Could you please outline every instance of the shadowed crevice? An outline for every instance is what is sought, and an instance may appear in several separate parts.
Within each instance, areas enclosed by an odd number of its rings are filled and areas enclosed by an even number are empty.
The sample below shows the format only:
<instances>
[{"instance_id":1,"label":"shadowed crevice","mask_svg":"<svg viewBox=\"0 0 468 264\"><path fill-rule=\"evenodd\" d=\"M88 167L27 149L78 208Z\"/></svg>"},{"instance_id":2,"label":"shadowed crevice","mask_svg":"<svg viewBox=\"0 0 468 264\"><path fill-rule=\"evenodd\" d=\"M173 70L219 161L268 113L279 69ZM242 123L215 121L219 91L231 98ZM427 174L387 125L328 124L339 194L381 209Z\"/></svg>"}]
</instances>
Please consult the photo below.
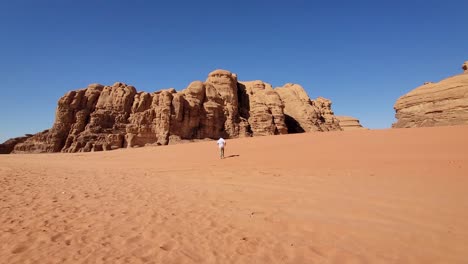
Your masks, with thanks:
<instances>
[{"instance_id":1,"label":"shadowed crevice","mask_svg":"<svg viewBox=\"0 0 468 264\"><path fill-rule=\"evenodd\" d=\"M288 131L289 134L300 133L306 132L305 131L301 126L297 120L290 116L285 114L285 121Z\"/></svg>"}]
</instances>

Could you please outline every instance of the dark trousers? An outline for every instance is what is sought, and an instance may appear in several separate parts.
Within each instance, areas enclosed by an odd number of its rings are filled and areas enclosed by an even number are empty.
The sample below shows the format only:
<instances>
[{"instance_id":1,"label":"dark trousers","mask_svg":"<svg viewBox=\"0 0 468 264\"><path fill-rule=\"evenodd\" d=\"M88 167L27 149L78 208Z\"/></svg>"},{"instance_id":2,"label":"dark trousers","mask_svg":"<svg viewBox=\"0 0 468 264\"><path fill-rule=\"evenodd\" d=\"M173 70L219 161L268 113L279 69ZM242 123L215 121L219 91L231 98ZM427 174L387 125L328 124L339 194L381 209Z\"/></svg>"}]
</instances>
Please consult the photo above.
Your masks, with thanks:
<instances>
[{"instance_id":1,"label":"dark trousers","mask_svg":"<svg viewBox=\"0 0 468 264\"><path fill-rule=\"evenodd\" d=\"M220 157L223 158L224 158L224 147L220 147Z\"/></svg>"}]
</instances>

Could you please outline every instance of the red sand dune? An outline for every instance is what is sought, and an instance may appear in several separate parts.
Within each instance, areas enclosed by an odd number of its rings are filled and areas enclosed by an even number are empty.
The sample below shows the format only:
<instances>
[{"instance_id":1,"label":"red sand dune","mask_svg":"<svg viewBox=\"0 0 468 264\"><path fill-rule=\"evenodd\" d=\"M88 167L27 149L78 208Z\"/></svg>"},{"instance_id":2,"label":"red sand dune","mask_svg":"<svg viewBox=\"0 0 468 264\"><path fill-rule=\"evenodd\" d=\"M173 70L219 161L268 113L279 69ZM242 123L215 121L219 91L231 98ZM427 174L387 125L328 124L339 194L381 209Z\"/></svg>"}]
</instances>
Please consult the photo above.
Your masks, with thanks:
<instances>
[{"instance_id":1,"label":"red sand dune","mask_svg":"<svg viewBox=\"0 0 468 264\"><path fill-rule=\"evenodd\" d=\"M468 263L468 126L448 127L298 134L228 140L225 160L219 160L215 141L94 153L22 155L0 155L0 263Z\"/></svg>"}]
</instances>

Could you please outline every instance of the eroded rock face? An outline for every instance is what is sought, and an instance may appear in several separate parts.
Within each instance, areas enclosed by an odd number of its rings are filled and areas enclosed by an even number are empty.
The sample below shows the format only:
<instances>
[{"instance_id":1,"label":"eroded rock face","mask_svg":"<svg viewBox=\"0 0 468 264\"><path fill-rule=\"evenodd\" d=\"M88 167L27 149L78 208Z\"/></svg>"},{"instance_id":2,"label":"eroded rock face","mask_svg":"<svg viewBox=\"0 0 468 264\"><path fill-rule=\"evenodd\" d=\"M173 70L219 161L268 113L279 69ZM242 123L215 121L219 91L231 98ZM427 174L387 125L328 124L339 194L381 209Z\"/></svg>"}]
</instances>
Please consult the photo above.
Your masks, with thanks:
<instances>
[{"instance_id":1,"label":"eroded rock face","mask_svg":"<svg viewBox=\"0 0 468 264\"><path fill-rule=\"evenodd\" d=\"M16 145L22 143L28 139L29 138L33 136L34 135L28 134L22 137L20 137L12 138L8 140L1 144L0 145L0 154L7 154L11 153Z\"/></svg>"},{"instance_id":2,"label":"eroded rock face","mask_svg":"<svg viewBox=\"0 0 468 264\"><path fill-rule=\"evenodd\" d=\"M54 144L52 143L54 139L51 135L57 135L51 133L51 130L46 130L33 135L22 142L17 143L13 148L13 153L37 153L54 152L58 152L53 148Z\"/></svg>"},{"instance_id":3,"label":"eroded rock face","mask_svg":"<svg viewBox=\"0 0 468 264\"><path fill-rule=\"evenodd\" d=\"M208 78L205 83L205 84L210 87L211 94L216 93L216 96L211 97L213 103L221 104L220 105L223 110L222 110L225 117L224 128L227 136L238 136L239 132L238 124L238 106L237 83L237 76L228 71L224 70L215 70L209 74Z\"/></svg>"},{"instance_id":4,"label":"eroded rock face","mask_svg":"<svg viewBox=\"0 0 468 264\"><path fill-rule=\"evenodd\" d=\"M341 130L340 128L339 121L334 115L333 111L331 109L332 104L331 100L321 97L316 98L318 99L312 100L312 103L318 110L320 118L319 119L319 125L321 129L321 131L328 131Z\"/></svg>"},{"instance_id":5,"label":"eroded rock face","mask_svg":"<svg viewBox=\"0 0 468 264\"><path fill-rule=\"evenodd\" d=\"M245 120L246 118L250 126L250 130L253 136L268 135L287 134L288 130L286 125L283 111L284 107L283 103L277 92L273 90L272 85L256 80L258 81L244 82L239 83L240 88L247 96L246 103L241 107Z\"/></svg>"},{"instance_id":6,"label":"eroded rock face","mask_svg":"<svg viewBox=\"0 0 468 264\"><path fill-rule=\"evenodd\" d=\"M338 119L340 127L345 131L352 130L360 130L365 129L360 123L358 119L350 116L336 116L337 120Z\"/></svg>"},{"instance_id":7,"label":"eroded rock face","mask_svg":"<svg viewBox=\"0 0 468 264\"><path fill-rule=\"evenodd\" d=\"M201 139L232 138L250 136L285 134L291 132L340 130L339 124L331 109L331 101L323 98L310 100L303 88L298 85L289 84L281 88L273 89L271 85L262 81L238 82L236 75L226 70L215 70L209 74L205 82L195 80L185 89L179 92L172 88L151 93L136 91L135 87L122 83L116 83L111 86L93 84L84 89L69 92L59 100L54 125L50 130L39 133L14 145L13 153L34 152L79 152L100 151L128 147L141 147L149 144L164 145Z\"/></svg>"},{"instance_id":8,"label":"eroded rock face","mask_svg":"<svg viewBox=\"0 0 468 264\"><path fill-rule=\"evenodd\" d=\"M310 132L317 131L322 131L341 130L338 121L335 117L331 109L331 101L327 99L320 97L315 100L311 100L308 96L303 87L297 84L288 83L282 87L276 88L275 90L279 95L285 106L284 111L286 123L290 133Z\"/></svg>"},{"instance_id":9,"label":"eroded rock face","mask_svg":"<svg viewBox=\"0 0 468 264\"><path fill-rule=\"evenodd\" d=\"M87 88L83 94L80 101L77 101L76 107L72 107L71 120L75 122L63 127L63 134L67 135L64 143L58 151L69 152L86 151L84 152L116 149L124 146L124 137L133 101L137 90L132 86L121 83L116 83L111 86L93 85ZM62 108L67 110L67 105L63 104ZM58 119L56 116L56 125ZM61 108L60 102L58 107Z\"/></svg>"},{"instance_id":10,"label":"eroded rock face","mask_svg":"<svg viewBox=\"0 0 468 264\"><path fill-rule=\"evenodd\" d=\"M393 124L393 128L424 127L454 125L464 125L468 124L468 64L466 61L463 67L464 73L443 80L437 83L433 83L429 82L411 91L397 100L394 106L396 113L397 122Z\"/></svg>"}]
</instances>

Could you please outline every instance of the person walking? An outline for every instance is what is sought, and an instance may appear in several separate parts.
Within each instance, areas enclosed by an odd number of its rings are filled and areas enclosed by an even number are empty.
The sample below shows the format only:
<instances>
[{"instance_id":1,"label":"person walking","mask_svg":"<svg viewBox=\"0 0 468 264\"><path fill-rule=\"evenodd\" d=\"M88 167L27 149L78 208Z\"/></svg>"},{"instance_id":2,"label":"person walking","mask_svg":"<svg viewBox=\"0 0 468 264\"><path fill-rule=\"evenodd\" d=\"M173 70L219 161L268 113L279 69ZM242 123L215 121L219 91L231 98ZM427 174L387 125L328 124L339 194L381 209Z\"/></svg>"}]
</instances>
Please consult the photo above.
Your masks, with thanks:
<instances>
[{"instance_id":1,"label":"person walking","mask_svg":"<svg viewBox=\"0 0 468 264\"><path fill-rule=\"evenodd\" d=\"M219 150L220 150L220 158L223 159L224 157L224 149L227 144L225 140L221 137L217 142Z\"/></svg>"}]
</instances>

